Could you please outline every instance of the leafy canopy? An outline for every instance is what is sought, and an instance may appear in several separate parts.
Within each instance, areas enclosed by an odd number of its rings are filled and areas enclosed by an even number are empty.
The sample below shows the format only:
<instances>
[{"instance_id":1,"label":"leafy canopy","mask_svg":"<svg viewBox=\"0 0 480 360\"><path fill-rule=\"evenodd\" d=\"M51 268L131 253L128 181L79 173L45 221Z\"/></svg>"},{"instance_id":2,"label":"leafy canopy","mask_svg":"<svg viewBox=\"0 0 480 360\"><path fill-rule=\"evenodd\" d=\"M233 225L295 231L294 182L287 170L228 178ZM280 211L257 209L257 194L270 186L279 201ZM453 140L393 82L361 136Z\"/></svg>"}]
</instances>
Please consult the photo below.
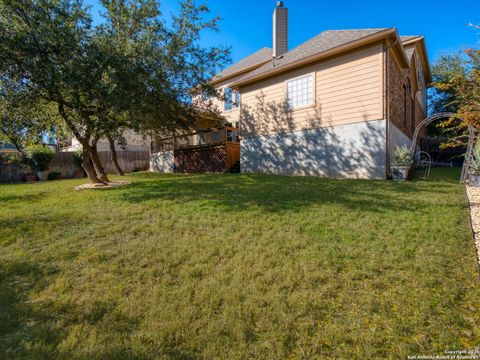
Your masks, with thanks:
<instances>
[{"instance_id":1,"label":"leafy canopy","mask_svg":"<svg viewBox=\"0 0 480 360\"><path fill-rule=\"evenodd\" d=\"M480 129L480 49L466 49L464 60L458 55L449 58L448 63L440 63L437 73L437 78L434 84L435 88L441 95L441 99L434 104L442 109L449 110L455 112L455 115L443 124L445 127L449 127L454 130L461 130L471 126Z\"/></svg>"},{"instance_id":2,"label":"leafy canopy","mask_svg":"<svg viewBox=\"0 0 480 360\"><path fill-rule=\"evenodd\" d=\"M13 84L14 96L25 98L26 108L33 108L34 103L54 108L70 132L86 147L105 136L121 140L124 130L131 129L146 134L159 133L193 125L199 111L190 98L199 92L211 92L207 82L229 58L229 50L221 47L203 48L199 43L201 33L206 30L218 31L218 18L208 18L208 8L203 4L197 6L193 0L181 1L180 12L172 18L171 26L167 26L156 0L102 0L105 21L96 26L92 26L92 16L80 0L0 0L0 76L2 89L6 82Z\"/></svg>"}]
</instances>

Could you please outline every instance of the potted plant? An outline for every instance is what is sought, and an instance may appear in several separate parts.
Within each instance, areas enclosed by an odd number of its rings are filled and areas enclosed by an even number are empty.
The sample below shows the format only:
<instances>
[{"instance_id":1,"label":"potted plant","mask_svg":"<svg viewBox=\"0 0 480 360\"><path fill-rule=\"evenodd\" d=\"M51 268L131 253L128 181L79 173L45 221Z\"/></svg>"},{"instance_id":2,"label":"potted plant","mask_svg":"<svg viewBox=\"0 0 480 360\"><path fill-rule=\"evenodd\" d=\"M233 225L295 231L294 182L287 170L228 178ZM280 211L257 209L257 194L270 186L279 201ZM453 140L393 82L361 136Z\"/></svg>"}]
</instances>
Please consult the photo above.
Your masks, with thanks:
<instances>
[{"instance_id":1,"label":"potted plant","mask_svg":"<svg viewBox=\"0 0 480 360\"><path fill-rule=\"evenodd\" d=\"M55 155L55 151L47 146L39 145L35 145L27 148L26 152L28 156L28 162L32 170L36 171L38 177L40 181L46 181L48 178L48 167L50 163L53 159Z\"/></svg>"},{"instance_id":2,"label":"potted plant","mask_svg":"<svg viewBox=\"0 0 480 360\"><path fill-rule=\"evenodd\" d=\"M479 187L480 185L480 143L476 143L474 146L473 151L473 157L472 162L470 168L469 181L470 185L477 187Z\"/></svg>"},{"instance_id":3,"label":"potted plant","mask_svg":"<svg viewBox=\"0 0 480 360\"><path fill-rule=\"evenodd\" d=\"M391 164L392 176L393 180L401 180L403 181L407 179L408 175L412 162L412 158L410 150L407 146L404 145L400 147L397 146L394 152L391 160Z\"/></svg>"}]
</instances>

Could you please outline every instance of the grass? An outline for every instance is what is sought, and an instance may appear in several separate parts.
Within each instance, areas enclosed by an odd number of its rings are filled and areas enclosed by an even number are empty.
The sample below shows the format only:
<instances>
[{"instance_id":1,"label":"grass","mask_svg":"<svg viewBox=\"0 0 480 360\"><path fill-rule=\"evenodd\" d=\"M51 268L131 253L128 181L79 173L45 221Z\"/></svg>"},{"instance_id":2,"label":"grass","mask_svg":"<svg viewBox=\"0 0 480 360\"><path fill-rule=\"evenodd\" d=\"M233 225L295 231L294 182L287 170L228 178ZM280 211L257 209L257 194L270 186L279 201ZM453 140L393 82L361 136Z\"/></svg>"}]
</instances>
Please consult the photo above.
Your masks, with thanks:
<instances>
[{"instance_id":1,"label":"grass","mask_svg":"<svg viewBox=\"0 0 480 360\"><path fill-rule=\"evenodd\" d=\"M446 349L464 349L480 345L480 296L479 277L467 216L466 201L456 171L436 170L429 181L398 182L350 180L339 181L304 177L229 175L173 175L139 174L128 177L134 183L124 188L79 192L72 189L83 180L69 180L0 186L0 358L143 359L238 359L325 358L348 359L403 358L410 354L443 354Z\"/></svg>"}]
</instances>

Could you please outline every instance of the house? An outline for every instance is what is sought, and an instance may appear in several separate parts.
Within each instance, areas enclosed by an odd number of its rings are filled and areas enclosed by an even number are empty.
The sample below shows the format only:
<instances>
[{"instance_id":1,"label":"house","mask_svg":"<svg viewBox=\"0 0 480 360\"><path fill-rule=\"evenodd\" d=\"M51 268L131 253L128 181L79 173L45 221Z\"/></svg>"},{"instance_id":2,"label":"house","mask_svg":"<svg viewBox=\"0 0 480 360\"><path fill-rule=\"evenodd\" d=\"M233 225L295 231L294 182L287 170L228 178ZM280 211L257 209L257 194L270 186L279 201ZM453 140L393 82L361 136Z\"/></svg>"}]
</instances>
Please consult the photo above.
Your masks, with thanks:
<instances>
[{"instance_id":1,"label":"house","mask_svg":"<svg viewBox=\"0 0 480 360\"><path fill-rule=\"evenodd\" d=\"M18 152L17 148L13 144L5 142L0 141L0 154L17 153L19 153Z\"/></svg>"},{"instance_id":2,"label":"house","mask_svg":"<svg viewBox=\"0 0 480 360\"><path fill-rule=\"evenodd\" d=\"M115 142L115 148L117 152L129 151L132 152L150 152L150 141L145 139L141 135L129 130L124 132L124 136L126 141L125 148L119 144ZM80 143L75 137L71 137L66 143L62 144L61 151L77 151L82 149L82 145ZM100 152L110 152L110 146L108 140L103 138L98 141L97 146L97 150Z\"/></svg>"},{"instance_id":3,"label":"house","mask_svg":"<svg viewBox=\"0 0 480 360\"><path fill-rule=\"evenodd\" d=\"M395 28L340 30L325 31L293 49L288 49L288 9L278 2L273 17L273 48L263 48L219 73L212 81L212 85L224 93L224 98L218 104L228 122L239 127L241 136L240 153L241 172L295 175L311 175L342 178L386 178L390 176L390 157L396 146L410 145L415 127L427 114L426 92L431 80L430 66L423 36L399 36Z\"/></svg>"}]
</instances>

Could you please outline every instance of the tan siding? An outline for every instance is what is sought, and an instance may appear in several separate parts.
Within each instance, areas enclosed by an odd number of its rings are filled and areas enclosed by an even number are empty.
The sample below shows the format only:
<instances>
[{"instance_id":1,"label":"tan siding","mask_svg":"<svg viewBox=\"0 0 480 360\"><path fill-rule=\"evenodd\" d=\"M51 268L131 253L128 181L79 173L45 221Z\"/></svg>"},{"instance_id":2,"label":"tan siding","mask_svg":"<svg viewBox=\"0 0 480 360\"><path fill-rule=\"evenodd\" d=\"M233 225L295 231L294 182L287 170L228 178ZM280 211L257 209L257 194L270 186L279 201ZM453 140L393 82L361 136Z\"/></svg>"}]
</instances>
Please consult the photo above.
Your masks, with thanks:
<instances>
[{"instance_id":1,"label":"tan siding","mask_svg":"<svg viewBox=\"0 0 480 360\"><path fill-rule=\"evenodd\" d=\"M294 70L241 88L242 130L244 136L257 135L286 131L292 131L309 128L344 124L382 119L383 115L383 103L382 44L378 43L364 48L311 65ZM285 81L311 73L315 74L315 105L308 107L285 112L284 105L286 96L285 89ZM262 106L260 98L265 101Z\"/></svg>"}]
</instances>

